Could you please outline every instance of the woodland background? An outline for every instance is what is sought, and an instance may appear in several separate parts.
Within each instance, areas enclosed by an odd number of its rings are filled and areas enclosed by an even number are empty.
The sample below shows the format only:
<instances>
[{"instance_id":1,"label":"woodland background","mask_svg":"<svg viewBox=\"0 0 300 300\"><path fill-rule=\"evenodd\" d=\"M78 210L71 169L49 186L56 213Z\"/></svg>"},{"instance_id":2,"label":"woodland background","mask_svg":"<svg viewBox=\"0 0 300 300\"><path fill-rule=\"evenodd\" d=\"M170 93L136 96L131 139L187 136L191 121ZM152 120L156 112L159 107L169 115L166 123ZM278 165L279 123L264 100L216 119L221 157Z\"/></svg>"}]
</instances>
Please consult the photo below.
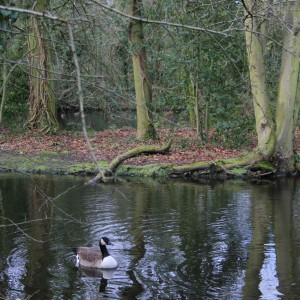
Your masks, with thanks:
<instances>
[{"instance_id":1,"label":"woodland background","mask_svg":"<svg viewBox=\"0 0 300 300\"><path fill-rule=\"evenodd\" d=\"M292 100L283 97L280 87L284 79L283 70L289 70L296 79L288 83L293 91L299 91L299 44L291 49L284 37L293 36L292 44L298 41L299 15L299 1L178 1L144 1L140 0L126 1L94 1L90 0L74 1L64 0L1 1L1 7L1 94L0 121L3 126L17 132L29 129L35 132L58 134L66 114L99 110L110 116L121 116L124 111L136 111L137 117L136 140L140 141L159 138L159 130L166 129L173 131L179 128L196 132L197 143L202 146L208 143L236 149L252 149L258 135L258 151L260 158L276 160L279 167L288 171L293 168L279 162L286 159L282 153L277 131L281 127L277 111L286 111L280 104L281 99L285 99L289 112L284 118L288 119L291 112L295 112L287 126L292 133L293 138L288 133L287 138L293 140L298 120L299 92L294 92ZM271 134L266 142L260 143L265 134L260 132L270 125ZM274 139L275 149L265 150L265 144ZM284 153L294 160L294 151L284 149ZM285 56L290 56L295 61L287 66ZM257 109L261 110L266 120L262 121ZM268 95L262 103L258 94ZM74 66L74 53L78 61L78 67ZM78 70L80 74L80 88L78 88ZM70 41L70 27L74 40ZM262 87L255 82L263 82ZM1 139L5 138L4 130Z\"/></svg>"}]
</instances>

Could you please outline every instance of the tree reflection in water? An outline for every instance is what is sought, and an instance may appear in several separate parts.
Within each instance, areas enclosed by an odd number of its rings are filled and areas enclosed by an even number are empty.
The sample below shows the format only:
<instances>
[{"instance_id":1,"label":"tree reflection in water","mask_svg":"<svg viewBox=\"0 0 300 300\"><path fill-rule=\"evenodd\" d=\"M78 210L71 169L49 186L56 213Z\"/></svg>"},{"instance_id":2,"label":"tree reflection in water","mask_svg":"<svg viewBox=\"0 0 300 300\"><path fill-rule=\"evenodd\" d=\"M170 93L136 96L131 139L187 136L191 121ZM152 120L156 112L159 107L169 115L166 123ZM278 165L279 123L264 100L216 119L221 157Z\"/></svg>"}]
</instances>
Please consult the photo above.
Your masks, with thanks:
<instances>
[{"instance_id":1,"label":"tree reflection in water","mask_svg":"<svg viewBox=\"0 0 300 300\"><path fill-rule=\"evenodd\" d=\"M296 299L300 292L300 180L295 178L284 179L256 184L239 181L193 183L181 181L167 181L134 179L115 185L79 186L55 200L55 207L42 197L27 178L19 175L0 174L0 284L1 296L7 296L13 299L24 298L32 295L32 299L93 299L100 296L117 299L166 299L170 298L203 299ZM102 235L108 236L115 242L111 250L120 265L111 275L104 275L103 270L74 270L75 259L70 249L78 243L98 247L95 243ZM54 197L83 180L77 177L35 176L35 180L48 195ZM18 224L21 230L7 221L9 219Z\"/></svg>"}]
</instances>

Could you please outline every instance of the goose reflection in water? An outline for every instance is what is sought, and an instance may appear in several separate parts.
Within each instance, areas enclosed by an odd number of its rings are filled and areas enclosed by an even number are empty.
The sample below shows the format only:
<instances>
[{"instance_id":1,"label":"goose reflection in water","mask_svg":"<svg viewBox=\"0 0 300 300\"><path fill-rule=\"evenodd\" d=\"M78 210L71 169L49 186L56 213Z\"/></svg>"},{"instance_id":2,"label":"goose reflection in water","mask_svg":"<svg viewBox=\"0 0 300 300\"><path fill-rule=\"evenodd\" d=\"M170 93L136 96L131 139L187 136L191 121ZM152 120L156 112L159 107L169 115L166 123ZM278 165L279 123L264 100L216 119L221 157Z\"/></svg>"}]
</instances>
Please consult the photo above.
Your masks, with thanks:
<instances>
[{"instance_id":1,"label":"goose reflection in water","mask_svg":"<svg viewBox=\"0 0 300 300\"><path fill-rule=\"evenodd\" d=\"M76 269L86 276L88 277L101 278L100 282L99 291L100 292L105 292L108 282L108 280L112 279L115 271L117 269L99 270L101 269L89 268L77 267Z\"/></svg>"}]
</instances>

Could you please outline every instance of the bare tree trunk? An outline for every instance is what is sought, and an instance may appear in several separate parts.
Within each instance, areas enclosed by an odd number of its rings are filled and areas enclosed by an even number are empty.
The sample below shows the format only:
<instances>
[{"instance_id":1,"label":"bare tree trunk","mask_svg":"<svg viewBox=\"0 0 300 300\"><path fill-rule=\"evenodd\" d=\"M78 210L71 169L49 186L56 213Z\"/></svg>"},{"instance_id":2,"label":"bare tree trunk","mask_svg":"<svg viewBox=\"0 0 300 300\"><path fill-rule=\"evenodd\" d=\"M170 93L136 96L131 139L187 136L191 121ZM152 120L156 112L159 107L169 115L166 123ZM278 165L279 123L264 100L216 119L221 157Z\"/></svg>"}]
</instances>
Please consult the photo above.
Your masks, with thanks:
<instances>
[{"instance_id":1,"label":"bare tree trunk","mask_svg":"<svg viewBox=\"0 0 300 300\"><path fill-rule=\"evenodd\" d=\"M296 97L299 89L299 70L300 48L299 44L300 38L300 1L292 2L286 3L285 24L285 29L283 41L283 49L281 65L280 82L277 102L276 119L276 150L275 155L280 171L285 172L289 172L295 170L294 155L294 150L293 139L298 117L300 99Z\"/></svg>"},{"instance_id":2,"label":"bare tree trunk","mask_svg":"<svg viewBox=\"0 0 300 300\"><path fill-rule=\"evenodd\" d=\"M203 138L203 133L201 123L200 117L201 119L200 112L199 101L199 97L198 82L196 82L192 85L194 85L194 106L196 122L196 130L199 137Z\"/></svg>"},{"instance_id":3,"label":"bare tree trunk","mask_svg":"<svg viewBox=\"0 0 300 300\"><path fill-rule=\"evenodd\" d=\"M266 17L266 13L270 8L270 3L266 0L258 2L253 0L244 0L246 16L245 25L247 26L246 39L252 93L254 100L254 105L256 121L256 126L258 138L258 152L264 159L272 159L277 165L279 172L288 173L295 171L294 148L293 142L295 129L297 122L300 102L299 65L300 47L299 43L300 35L300 1L289 1L282 3L277 7L275 4L271 7L276 14L281 14L283 32L281 68L279 82L278 99L277 97L275 122L273 121L269 96L266 81L264 55L268 24ZM264 12L260 18L258 14Z\"/></svg>"},{"instance_id":4,"label":"bare tree trunk","mask_svg":"<svg viewBox=\"0 0 300 300\"><path fill-rule=\"evenodd\" d=\"M275 128L272 116L270 102L266 80L266 74L264 56L265 40L257 34L266 32L267 25L265 20L258 20L257 13L265 3L265 1L260 1L260 5L253 0L244 1L246 7L245 10L246 17L245 21L246 29L245 33L250 77L253 99L256 123L256 128L258 140L258 144L257 151L263 158L267 159L273 155L275 144Z\"/></svg>"},{"instance_id":5,"label":"bare tree trunk","mask_svg":"<svg viewBox=\"0 0 300 300\"><path fill-rule=\"evenodd\" d=\"M2 124L3 118L4 105L6 101L6 97L7 83L8 74L7 69L7 63L4 58L3 60L2 73L2 82L3 80L2 87L2 93L0 109L0 124Z\"/></svg>"},{"instance_id":6,"label":"bare tree trunk","mask_svg":"<svg viewBox=\"0 0 300 300\"><path fill-rule=\"evenodd\" d=\"M1 33L2 37L2 48L0 52L1 56L2 56L1 61L2 59L2 85L0 91L2 92L0 108L0 123L1 125L3 121L4 105L6 101L7 95L7 84L9 76L8 68L8 64L6 60L7 52L7 37L5 32L3 32Z\"/></svg>"},{"instance_id":7,"label":"bare tree trunk","mask_svg":"<svg viewBox=\"0 0 300 300\"><path fill-rule=\"evenodd\" d=\"M206 102L205 107L205 113L204 128L204 132L206 141L210 140L209 139L209 104L210 103Z\"/></svg>"},{"instance_id":8,"label":"bare tree trunk","mask_svg":"<svg viewBox=\"0 0 300 300\"><path fill-rule=\"evenodd\" d=\"M30 84L29 107L29 119L28 124L31 129L37 129L46 133L50 131L55 132L58 128L58 123L56 113L56 103L53 91L54 82L52 73L51 72L51 63L50 54L47 50L46 40L43 35L46 31L46 29L42 23L44 21L31 14L30 18L31 30L29 37L30 68ZM34 8L38 11L44 11L47 6L47 1L43 0L38 0Z\"/></svg>"},{"instance_id":9,"label":"bare tree trunk","mask_svg":"<svg viewBox=\"0 0 300 300\"><path fill-rule=\"evenodd\" d=\"M152 123L152 119L151 114L148 107L152 100L152 90L151 83L149 78L148 73L146 62L146 54L145 49L143 45L143 30L142 23L137 20L131 20L130 25L130 33L129 37L131 45L132 51L132 55L134 76L134 80L136 99L137 121L137 140L152 139L156 139L156 134L155 129ZM142 0L132 0L131 8L131 12L133 16L141 17L141 12Z\"/></svg>"}]
</instances>

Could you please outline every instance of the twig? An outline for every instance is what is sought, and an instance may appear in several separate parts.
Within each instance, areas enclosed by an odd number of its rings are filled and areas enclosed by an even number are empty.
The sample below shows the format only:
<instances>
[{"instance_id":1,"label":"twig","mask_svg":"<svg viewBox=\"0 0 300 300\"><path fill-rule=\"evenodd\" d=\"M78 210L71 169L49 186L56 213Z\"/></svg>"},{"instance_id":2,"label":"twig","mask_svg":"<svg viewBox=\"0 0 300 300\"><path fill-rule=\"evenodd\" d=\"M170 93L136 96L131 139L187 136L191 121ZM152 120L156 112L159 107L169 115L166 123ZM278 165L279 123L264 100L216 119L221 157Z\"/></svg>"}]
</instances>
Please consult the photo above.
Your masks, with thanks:
<instances>
[{"instance_id":1,"label":"twig","mask_svg":"<svg viewBox=\"0 0 300 300\"><path fill-rule=\"evenodd\" d=\"M0 224L0 228L9 227L11 227L17 225L19 226L20 225L28 224L37 222L41 222L47 220L61 221L65 222L70 220L66 219L58 218L52 218L44 217L46 218L38 219L29 220L25 221L16 223L12 221L10 223L12 224ZM0 216L1 219L7 219L6 217Z\"/></svg>"},{"instance_id":2,"label":"twig","mask_svg":"<svg viewBox=\"0 0 300 300\"><path fill-rule=\"evenodd\" d=\"M17 170L13 170L14 172L22 174L28 177L32 183L38 191L42 197L46 200L46 203L50 202L51 205L56 209L62 213L66 216L70 218L71 220L81 224L83 224L83 222L75 218L71 215L67 213L62 209L57 206L53 201L57 200L60 197L71 190L81 185L81 184L76 185L70 188L69 188L57 196L53 198L53 199L46 194L36 183L28 173ZM8 169L0 166L0 169L12 171L12 169ZM44 202L43 206L45 204Z\"/></svg>"},{"instance_id":3,"label":"twig","mask_svg":"<svg viewBox=\"0 0 300 300\"><path fill-rule=\"evenodd\" d=\"M17 223L15 223L10 219L3 216L1 216L1 218L6 220L11 223L11 225L15 226L20 232L30 239L36 242L43 243L47 242L47 240L39 240L34 238L26 233L24 230L19 227Z\"/></svg>"},{"instance_id":4,"label":"twig","mask_svg":"<svg viewBox=\"0 0 300 300\"><path fill-rule=\"evenodd\" d=\"M99 164L97 160L91 145L90 140L88 136L86 128L86 124L84 110L83 97L83 93L81 83L81 75L78 58L76 52L73 33L71 25L68 22L67 24L70 40L70 48L73 55L73 59L76 70L77 78L77 83L78 95L80 107L80 111L83 130L84 136L91 155L93 159L96 164L100 174L103 172L103 169Z\"/></svg>"},{"instance_id":5,"label":"twig","mask_svg":"<svg viewBox=\"0 0 300 300\"><path fill-rule=\"evenodd\" d=\"M52 14L48 11L39 12L37 11L25 9L15 7L0 5L0 9L3 10L12 11L21 13L25 13L41 17L45 17L52 20L59 21L65 23L67 22L67 19L62 18Z\"/></svg>"},{"instance_id":6,"label":"twig","mask_svg":"<svg viewBox=\"0 0 300 300\"><path fill-rule=\"evenodd\" d=\"M257 178L264 177L274 174L274 173L275 172L271 171L269 172L268 172L260 174L255 175L253 176Z\"/></svg>"}]
</instances>

